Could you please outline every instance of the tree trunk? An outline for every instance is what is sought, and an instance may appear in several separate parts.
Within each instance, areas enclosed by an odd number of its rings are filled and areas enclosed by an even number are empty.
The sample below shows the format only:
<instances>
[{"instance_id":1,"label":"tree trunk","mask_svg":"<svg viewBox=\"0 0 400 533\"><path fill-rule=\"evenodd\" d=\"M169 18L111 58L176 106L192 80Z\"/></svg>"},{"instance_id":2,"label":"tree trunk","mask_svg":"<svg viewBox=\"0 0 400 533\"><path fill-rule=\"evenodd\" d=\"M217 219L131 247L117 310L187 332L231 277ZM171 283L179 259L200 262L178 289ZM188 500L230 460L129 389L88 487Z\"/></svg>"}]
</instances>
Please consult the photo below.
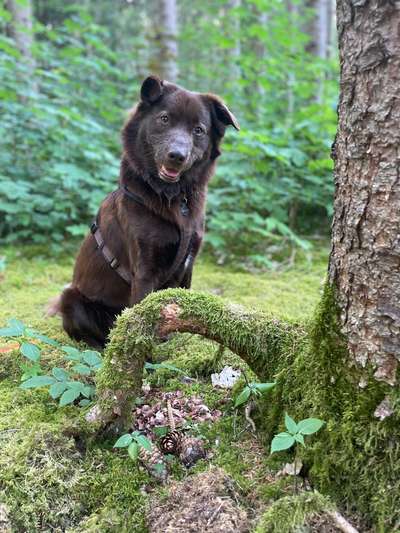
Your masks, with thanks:
<instances>
[{"instance_id":1,"label":"tree trunk","mask_svg":"<svg viewBox=\"0 0 400 533\"><path fill-rule=\"evenodd\" d=\"M328 16L328 12L329 0L318 0L317 5L316 27L315 36L316 41L317 45L316 49L317 56L322 59L327 59L328 32L329 23Z\"/></svg>"},{"instance_id":2,"label":"tree trunk","mask_svg":"<svg viewBox=\"0 0 400 533\"><path fill-rule=\"evenodd\" d=\"M329 269L330 281L337 288L343 328L354 362L362 368L372 364L375 378L394 385L396 381L396 371L400 357L400 177L398 150L400 143L400 44L398 32L400 21L400 6L396 3L375 1L350 3L339 0L337 9L341 71L341 93L339 107L339 127L334 149L336 190L332 234L332 250Z\"/></svg>"},{"instance_id":3,"label":"tree trunk","mask_svg":"<svg viewBox=\"0 0 400 533\"><path fill-rule=\"evenodd\" d=\"M233 46L229 49L230 72L230 81L235 84L240 79L241 75L240 63L241 51L240 28L240 19L238 10L241 6L241 0L229 0L228 4L227 15L229 26L228 30L231 38L233 35Z\"/></svg>"},{"instance_id":4,"label":"tree trunk","mask_svg":"<svg viewBox=\"0 0 400 533\"><path fill-rule=\"evenodd\" d=\"M307 2L307 7L313 12L313 16L309 21L304 31L310 36L310 40L306 48L307 51L318 58L324 61L328 58L328 49L331 37L332 9L331 0L314 0ZM324 74L319 74L317 80L317 86L315 94L315 101L318 103L322 103L323 99L323 92L325 76Z\"/></svg>"},{"instance_id":5,"label":"tree trunk","mask_svg":"<svg viewBox=\"0 0 400 533\"><path fill-rule=\"evenodd\" d=\"M295 108L295 98L294 87L296 82L296 78L294 70L290 68L287 75L287 121L288 127L291 127L293 120L293 116ZM295 31L298 21L298 4L293 2L292 0L287 0L286 4L287 6L289 22L289 30ZM294 56L295 50L292 45L291 51Z\"/></svg>"},{"instance_id":6,"label":"tree trunk","mask_svg":"<svg viewBox=\"0 0 400 533\"><path fill-rule=\"evenodd\" d=\"M155 6L156 33L154 37L156 51L155 55L150 62L150 70L162 78L174 83L178 80L178 52L177 35L178 31L177 22L178 17L176 0L160 0Z\"/></svg>"},{"instance_id":7,"label":"tree trunk","mask_svg":"<svg viewBox=\"0 0 400 533\"><path fill-rule=\"evenodd\" d=\"M27 0L20 1L16 0L7 0L6 5L12 16L12 21L10 27L11 36L14 38L18 49L21 53L23 59L28 68L29 74L32 74L35 66L35 62L32 54L33 38L33 21L31 1Z\"/></svg>"}]
</instances>

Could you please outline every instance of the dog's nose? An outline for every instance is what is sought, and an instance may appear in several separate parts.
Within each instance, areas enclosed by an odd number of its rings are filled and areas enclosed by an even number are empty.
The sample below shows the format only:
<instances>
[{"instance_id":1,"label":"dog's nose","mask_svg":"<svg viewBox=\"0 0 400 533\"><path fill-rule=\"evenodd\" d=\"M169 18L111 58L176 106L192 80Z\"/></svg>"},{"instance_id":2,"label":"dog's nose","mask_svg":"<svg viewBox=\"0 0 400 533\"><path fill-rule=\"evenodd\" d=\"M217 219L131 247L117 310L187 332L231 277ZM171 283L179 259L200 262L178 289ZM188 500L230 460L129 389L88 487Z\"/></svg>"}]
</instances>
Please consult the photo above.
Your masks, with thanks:
<instances>
[{"instance_id":1,"label":"dog's nose","mask_svg":"<svg viewBox=\"0 0 400 533\"><path fill-rule=\"evenodd\" d=\"M169 161L176 163L183 163L185 160L187 156L188 155L181 150L176 149L169 152L168 153L168 157Z\"/></svg>"}]
</instances>

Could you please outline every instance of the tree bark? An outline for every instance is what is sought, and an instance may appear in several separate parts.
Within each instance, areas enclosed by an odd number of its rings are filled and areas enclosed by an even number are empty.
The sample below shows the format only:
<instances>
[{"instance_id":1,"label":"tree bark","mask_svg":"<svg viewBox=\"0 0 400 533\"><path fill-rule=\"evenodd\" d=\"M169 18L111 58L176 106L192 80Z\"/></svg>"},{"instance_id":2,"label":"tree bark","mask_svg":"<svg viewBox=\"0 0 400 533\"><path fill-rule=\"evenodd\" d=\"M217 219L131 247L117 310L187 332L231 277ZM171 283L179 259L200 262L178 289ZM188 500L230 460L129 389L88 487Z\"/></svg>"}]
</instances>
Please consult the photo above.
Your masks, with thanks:
<instances>
[{"instance_id":1,"label":"tree bark","mask_svg":"<svg viewBox=\"0 0 400 533\"><path fill-rule=\"evenodd\" d=\"M161 78L175 83L178 78L178 45L177 41L178 27L177 21L178 17L178 12L176 0L160 0L157 4L155 9L156 31L154 38L156 49L156 53L150 62L150 69Z\"/></svg>"},{"instance_id":2,"label":"tree bark","mask_svg":"<svg viewBox=\"0 0 400 533\"><path fill-rule=\"evenodd\" d=\"M400 24L400 5L396 2L337 0L337 15L341 73L338 132L333 151L335 162L335 184L334 219L332 231L332 248L329 270L330 281L336 287L341 311L342 325L354 363L362 368L372 364L375 378L394 385L396 381L396 371L400 357L400 176L399 160L400 130L400 43L398 32Z\"/></svg>"},{"instance_id":3,"label":"tree bark","mask_svg":"<svg viewBox=\"0 0 400 533\"><path fill-rule=\"evenodd\" d=\"M33 20L31 0L7 0L6 5L12 16L12 22L10 26L10 32L16 43L17 47L21 54L28 68L30 75L34 71L35 63L32 52L33 40Z\"/></svg>"}]
</instances>

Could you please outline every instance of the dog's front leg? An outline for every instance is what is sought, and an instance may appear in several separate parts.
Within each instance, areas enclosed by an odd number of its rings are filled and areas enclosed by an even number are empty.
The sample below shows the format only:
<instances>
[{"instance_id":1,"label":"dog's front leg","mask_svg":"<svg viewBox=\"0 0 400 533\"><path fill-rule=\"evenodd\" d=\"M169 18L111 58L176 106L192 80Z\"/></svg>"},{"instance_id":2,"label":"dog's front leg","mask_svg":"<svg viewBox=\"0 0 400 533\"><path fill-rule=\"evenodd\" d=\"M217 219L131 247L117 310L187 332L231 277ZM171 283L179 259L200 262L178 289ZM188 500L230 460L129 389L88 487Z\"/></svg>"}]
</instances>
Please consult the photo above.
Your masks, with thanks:
<instances>
[{"instance_id":1,"label":"dog's front leg","mask_svg":"<svg viewBox=\"0 0 400 533\"><path fill-rule=\"evenodd\" d=\"M154 290L154 279L148 276L144 275L137 274L139 275L134 276L132 285L131 289L131 293L130 304L131 306L140 302L149 294Z\"/></svg>"}]
</instances>

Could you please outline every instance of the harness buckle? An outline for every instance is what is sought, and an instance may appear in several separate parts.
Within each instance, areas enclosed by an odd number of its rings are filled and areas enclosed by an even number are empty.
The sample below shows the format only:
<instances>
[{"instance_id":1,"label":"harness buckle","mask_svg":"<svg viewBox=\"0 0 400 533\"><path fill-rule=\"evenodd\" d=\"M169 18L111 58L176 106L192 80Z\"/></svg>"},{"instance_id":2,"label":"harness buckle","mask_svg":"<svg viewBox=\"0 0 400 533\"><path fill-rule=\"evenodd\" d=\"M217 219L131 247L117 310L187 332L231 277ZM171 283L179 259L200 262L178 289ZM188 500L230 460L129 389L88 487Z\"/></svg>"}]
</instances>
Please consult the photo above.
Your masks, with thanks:
<instances>
[{"instance_id":1,"label":"harness buckle","mask_svg":"<svg viewBox=\"0 0 400 533\"><path fill-rule=\"evenodd\" d=\"M90 231L92 234L96 233L97 229L98 231L98 226L96 221L95 221L91 224Z\"/></svg>"},{"instance_id":2,"label":"harness buckle","mask_svg":"<svg viewBox=\"0 0 400 533\"><path fill-rule=\"evenodd\" d=\"M114 269L118 268L119 264L118 259L114 257L109 264L112 269Z\"/></svg>"}]
</instances>

